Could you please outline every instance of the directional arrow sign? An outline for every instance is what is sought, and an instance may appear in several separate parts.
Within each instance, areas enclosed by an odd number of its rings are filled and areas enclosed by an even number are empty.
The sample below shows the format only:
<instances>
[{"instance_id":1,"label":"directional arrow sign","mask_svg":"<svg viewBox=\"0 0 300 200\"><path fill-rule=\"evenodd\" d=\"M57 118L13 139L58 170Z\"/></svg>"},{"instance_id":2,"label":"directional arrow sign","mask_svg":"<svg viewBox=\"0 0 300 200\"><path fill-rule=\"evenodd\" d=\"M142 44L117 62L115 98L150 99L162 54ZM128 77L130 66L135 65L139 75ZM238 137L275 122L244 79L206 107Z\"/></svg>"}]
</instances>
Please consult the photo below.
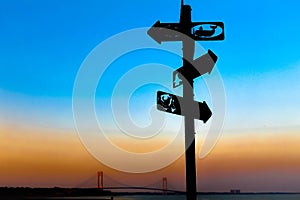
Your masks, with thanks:
<instances>
[{"instance_id":1,"label":"directional arrow sign","mask_svg":"<svg viewBox=\"0 0 300 200\"><path fill-rule=\"evenodd\" d=\"M147 34L160 44L164 41L181 41L182 39L180 35L182 35L179 33L174 32L176 31L180 32L180 24L178 23L160 23L160 21L157 21L147 32ZM174 31L169 31L172 30Z\"/></svg>"},{"instance_id":2,"label":"directional arrow sign","mask_svg":"<svg viewBox=\"0 0 300 200\"><path fill-rule=\"evenodd\" d=\"M178 115L185 115L181 109L181 105L183 105L183 98L172 94L160 91L158 91L157 94L157 109L164 112L167 112ZM193 117L196 119L202 120L205 124L207 122L210 117L211 117L212 113L205 101L201 102L194 101L194 103L190 106L193 106L194 113L192 113ZM198 112L196 111L200 111L200 113Z\"/></svg>"},{"instance_id":3,"label":"directional arrow sign","mask_svg":"<svg viewBox=\"0 0 300 200\"><path fill-rule=\"evenodd\" d=\"M208 52L200 57L194 60L193 62L188 65L183 66L173 72L173 88L175 88L181 85L182 83L182 78L184 78L188 80L194 79L206 73L210 74L217 60L217 56L210 50L208 50Z\"/></svg>"},{"instance_id":4,"label":"directional arrow sign","mask_svg":"<svg viewBox=\"0 0 300 200\"><path fill-rule=\"evenodd\" d=\"M154 39L154 40L160 44L162 43L160 42L171 41L182 41L183 39L181 32L182 34L182 24L180 23L162 23L158 21L147 31L148 35ZM192 32L194 33L189 36L190 37L197 41L205 41L224 40L224 24L221 22L193 22L189 25L192 29L192 27L200 26L199 30L195 30ZM211 28L208 30L203 29L203 26L208 26ZM176 31L180 33L173 32Z\"/></svg>"},{"instance_id":5,"label":"directional arrow sign","mask_svg":"<svg viewBox=\"0 0 300 200\"><path fill-rule=\"evenodd\" d=\"M197 119L202 120L205 124L212 115L212 113L210 109L204 100L201 104L201 102L197 102L198 104L198 106L200 113L196 113L195 115Z\"/></svg>"}]
</instances>

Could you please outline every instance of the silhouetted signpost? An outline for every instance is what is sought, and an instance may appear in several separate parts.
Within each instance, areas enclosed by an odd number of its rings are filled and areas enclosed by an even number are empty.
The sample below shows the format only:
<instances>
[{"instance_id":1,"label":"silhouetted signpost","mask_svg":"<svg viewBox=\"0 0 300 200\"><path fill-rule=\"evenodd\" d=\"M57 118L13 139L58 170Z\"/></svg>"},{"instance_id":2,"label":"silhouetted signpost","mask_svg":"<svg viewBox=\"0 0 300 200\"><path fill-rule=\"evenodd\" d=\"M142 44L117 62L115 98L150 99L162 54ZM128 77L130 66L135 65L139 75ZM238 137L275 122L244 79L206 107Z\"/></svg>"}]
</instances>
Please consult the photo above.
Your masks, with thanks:
<instances>
[{"instance_id":1,"label":"silhouetted signpost","mask_svg":"<svg viewBox=\"0 0 300 200\"><path fill-rule=\"evenodd\" d=\"M158 43L170 41L182 41L183 59L183 66L173 72L173 88L183 85L183 98L175 95L160 91L157 92L157 109L162 111L185 116L185 146L186 150L185 154L186 164L186 194L187 200L197 200L196 174L195 147L195 142L194 119L198 119L206 123L212 114L205 101L203 103L194 101L193 85L194 79L206 73L210 73L212 70L217 60L217 56L210 50L204 55L194 60L194 55L195 41L205 41L224 40L224 24L221 22L191 22L191 7L188 5L183 5L183 0L181 2L181 6L180 23L161 23L158 20L148 31L148 35L154 39ZM200 26L198 30L194 30L195 26ZM208 26L210 29L203 29ZM219 33L216 32L218 28Z\"/></svg>"}]
</instances>

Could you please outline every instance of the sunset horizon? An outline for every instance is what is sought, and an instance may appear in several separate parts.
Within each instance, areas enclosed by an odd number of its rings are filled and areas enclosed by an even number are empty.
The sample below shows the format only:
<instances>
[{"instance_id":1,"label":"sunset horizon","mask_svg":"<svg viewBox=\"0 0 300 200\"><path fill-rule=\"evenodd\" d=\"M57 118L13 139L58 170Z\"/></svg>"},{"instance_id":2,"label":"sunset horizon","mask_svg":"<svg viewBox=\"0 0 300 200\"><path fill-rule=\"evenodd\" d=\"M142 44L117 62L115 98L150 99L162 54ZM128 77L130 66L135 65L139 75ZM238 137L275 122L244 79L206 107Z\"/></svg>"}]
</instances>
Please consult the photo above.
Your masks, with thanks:
<instances>
[{"instance_id":1,"label":"sunset horizon","mask_svg":"<svg viewBox=\"0 0 300 200\"><path fill-rule=\"evenodd\" d=\"M117 1L31 1L4 1L0 3L0 111L0 187L65 188L97 188L97 172L104 172L104 187L128 186L162 188L166 177L168 189L186 192L186 164L187 134L195 134L195 148L197 192L230 192L236 190L242 193L278 192L289 193L300 193L300 114L299 110L300 96L300 48L299 3L292 1L253 1L249 2L231 1L207 1L185 0L184 4L174 0ZM189 39L182 36L185 19L181 13L184 8L189 10L189 4L192 8L192 18L189 23ZM187 66L204 64L212 66L194 66L194 71L185 71ZM187 62L187 46L195 49ZM162 30L164 26L181 33L166 33ZM192 38L196 45L184 46ZM193 87L190 94L187 84L192 82ZM203 41L212 38L216 40ZM164 102L166 107L160 107Z\"/></svg>"}]
</instances>

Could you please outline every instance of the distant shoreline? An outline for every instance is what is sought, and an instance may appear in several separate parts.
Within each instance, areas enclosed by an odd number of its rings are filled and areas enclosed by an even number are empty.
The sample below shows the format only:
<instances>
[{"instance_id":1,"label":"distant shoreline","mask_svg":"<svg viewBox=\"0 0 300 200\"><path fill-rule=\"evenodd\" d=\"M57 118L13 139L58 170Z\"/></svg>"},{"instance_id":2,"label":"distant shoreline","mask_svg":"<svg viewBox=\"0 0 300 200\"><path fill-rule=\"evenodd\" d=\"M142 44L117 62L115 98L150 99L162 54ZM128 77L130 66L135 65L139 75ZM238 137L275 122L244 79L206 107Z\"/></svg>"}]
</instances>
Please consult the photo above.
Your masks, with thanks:
<instances>
[{"instance_id":1,"label":"distant shoreline","mask_svg":"<svg viewBox=\"0 0 300 200\"><path fill-rule=\"evenodd\" d=\"M107 190L101 190L97 188L62 188L58 187L48 188L42 188L20 187L0 187L0 197L4 197L7 199L31 198L60 197L85 197L89 196L102 197L123 196L144 195L162 195L162 192L114 192ZM300 192L242 192L238 193L224 192L198 192L197 195L275 195L300 194ZM168 195L185 195L185 191L180 193L168 193Z\"/></svg>"}]
</instances>

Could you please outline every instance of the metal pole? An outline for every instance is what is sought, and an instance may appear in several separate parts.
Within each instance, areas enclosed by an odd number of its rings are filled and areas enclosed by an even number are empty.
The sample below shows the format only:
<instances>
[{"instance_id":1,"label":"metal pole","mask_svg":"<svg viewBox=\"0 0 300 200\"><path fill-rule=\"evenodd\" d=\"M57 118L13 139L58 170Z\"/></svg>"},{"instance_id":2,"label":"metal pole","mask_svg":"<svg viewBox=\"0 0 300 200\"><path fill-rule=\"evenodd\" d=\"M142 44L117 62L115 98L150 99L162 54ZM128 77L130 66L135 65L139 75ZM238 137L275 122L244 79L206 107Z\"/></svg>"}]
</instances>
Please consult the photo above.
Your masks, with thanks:
<instances>
[{"instance_id":1,"label":"metal pole","mask_svg":"<svg viewBox=\"0 0 300 200\"><path fill-rule=\"evenodd\" d=\"M193 82L193 78L189 77L183 77L183 104L184 113L186 113L185 120L185 148L186 176L186 200L197 200L196 172L195 149L194 123L193 110L194 109L192 106L194 101ZM192 32L191 23L192 25L191 16L191 7L188 5L184 5L182 0L181 11L180 22L182 29L182 33L186 34L187 36L191 36ZM194 60L195 41L191 39L183 39L182 43L183 59L183 67L185 68L192 67L188 61Z\"/></svg>"},{"instance_id":2,"label":"metal pole","mask_svg":"<svg viewBox=\"0 0 300 200\"><path fill-rule=\"evenodd\" d=\"M187 200L197 200L196 173L195 149L194 117L192 116L193 110L192 106L194 101L193 84L193 79L188 80L183 80L183 95L184 103L183 108L185 112L190 114L185 116L185 146L186 152L185 150L186 173L186 196ZM194 53L194 41L183 41L183 52L184 56L183 61L183 66L187 67L190 66L186 59L193 60L190 58Z\"/></svg>"},{"instance_id":3,"label":"metal pole","mask_svg":"<svg viewBox=\"0 0 300 200\"><path fill-rule=\"evenodd\" d=\"M177 87L182 84L176 85L175 80L177 74L182 76L183 94L183 98L171 94L158 91L157 96L161 97L162 94L166 94L173 98L178 97L177 101L180 106L180 112L176 111L170 111L170 106L165 105L162 101L157 98L157 104L167 109L165 110L158 108L160 110L174 114L183 115L185 118L185 154L186 176L186 194L187 200L197 200L197 193L195 147L195 133L194 121L196 108L192 107L197 103L199 108L203 109L201 115L195 118L203 121L204 123L210 118L212 113L205 102L202 103L194 101L194 92L193 79L198 77L206 73L210 73L218 57L208 50L208 55L194 59L195 47L195 40L200 41L224 40L224 24L221 22L192 22L191 17L191 5L184 5L183 0L181 0L181 4L180 23L161 23L158 21L148 30L148 34L158 43L170 41L182 41L183 61L183 66L173 72L173 88ZM174 33L168 33L165 29L174 30L186 35L186 37L182 37L178 34ZM218 35L214 36L216 27L222 28L222 32ZM203 30L202 25L209 25L210 23L212 30ZM201 25L202 29L199 28L198 33L194 32L193 28L199 25ZM196 69L192 66L191 62L195 65ZM207 56L213 56L209 60ZM200 73L199 68L202 68ZM210 66L204 66L208 64Z\"/></svg>"}]
</instances>

